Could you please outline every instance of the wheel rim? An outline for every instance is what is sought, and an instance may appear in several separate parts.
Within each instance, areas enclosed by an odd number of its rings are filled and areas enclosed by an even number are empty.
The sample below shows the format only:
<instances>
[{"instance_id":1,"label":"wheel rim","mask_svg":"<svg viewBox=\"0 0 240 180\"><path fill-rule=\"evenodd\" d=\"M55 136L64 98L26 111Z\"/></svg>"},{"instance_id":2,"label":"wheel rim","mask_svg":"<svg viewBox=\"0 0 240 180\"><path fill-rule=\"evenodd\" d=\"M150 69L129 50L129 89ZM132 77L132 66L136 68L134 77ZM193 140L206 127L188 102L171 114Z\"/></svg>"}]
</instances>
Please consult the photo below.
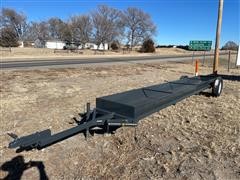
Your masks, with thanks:
<instances>
[{"instance_id":1,"label":"wheel rim","mask_svg":"<svg viewBox=\"0 0 240 180\"><path fill-rule=\"evenodd\" d=\"M216 87L217 87L220 81L218 80L220 79L216 79L214 85Z\"/></svg>"},{"instance_id":2,"label":"wheel rim","mask_svg":"<svg viewBox=\"0 0 240 180\"><path fill-rule=\"evenodd\" d=\"M222 89L222 83L220 82L218 90L218 94L220 94Z\"/></svg>"}]
</instances>

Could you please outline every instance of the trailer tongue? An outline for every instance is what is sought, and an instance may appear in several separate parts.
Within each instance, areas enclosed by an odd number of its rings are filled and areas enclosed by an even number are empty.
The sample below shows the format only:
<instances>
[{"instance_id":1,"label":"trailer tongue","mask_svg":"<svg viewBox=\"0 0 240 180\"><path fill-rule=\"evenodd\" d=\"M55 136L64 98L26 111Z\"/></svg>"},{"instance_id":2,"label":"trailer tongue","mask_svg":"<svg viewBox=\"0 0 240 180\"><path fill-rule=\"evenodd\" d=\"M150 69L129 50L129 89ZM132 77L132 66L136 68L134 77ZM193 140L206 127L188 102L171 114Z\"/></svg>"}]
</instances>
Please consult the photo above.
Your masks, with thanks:
<instances>
[{"instance_id":1,"label":"trailer tongue","mask_svg":"<svg viewBox=\"0 0 240 180\"><path fill-rule=\"evenodd\" d=\"M96 99L96 107L92 110L90 109L90 105L88 104L87 112L83 114L81 120L77 122L77 126L52 135L50 129L49 129L29 135L18 138L15 134L8 134L15 139L9 144L9 148L19 148L22 150L29 150L35 148L40 149L63 140L84 131L87 135L92 128L98 127L108 132L113 128L117 128L123 126L136 126L139 120L153 113L176 103L192 95L197 94L209 88L212 88L212 92L214 96L219 96L222 91L223 83L222 78L214 75L207 75L205 76L185 77L178 80L161 84L128 91L108 96L102 97Z\"/></svg>"}]
</instances>

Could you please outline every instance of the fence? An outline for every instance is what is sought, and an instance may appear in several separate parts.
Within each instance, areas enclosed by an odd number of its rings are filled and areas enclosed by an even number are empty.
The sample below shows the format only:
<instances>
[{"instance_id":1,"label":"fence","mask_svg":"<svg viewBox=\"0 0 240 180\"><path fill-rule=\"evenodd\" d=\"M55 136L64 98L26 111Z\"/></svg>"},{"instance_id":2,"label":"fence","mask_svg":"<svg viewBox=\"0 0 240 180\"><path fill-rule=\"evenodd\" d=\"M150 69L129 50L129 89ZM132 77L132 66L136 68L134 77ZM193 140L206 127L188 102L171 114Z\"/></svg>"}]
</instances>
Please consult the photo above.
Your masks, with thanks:
<instances>
[{"instance_id":1,"label":"fence","mask_svg":"<svg viewBox=\"0 0 240 180\"><path fill-rule=\"evenodd\" d=\"M219 55L219 67L222 68L227 69L229 72L231 68L232 69L237 68L236 64L237 58L237 52L233 51L227 51L225 52L220 52ZM194 52L193 53L192 58L192 62L193 64L195 60L199 60L200 64L200 66L211 67L213 67L214 55L214 53L210 53L204 52L203 53L199 55L199 52L196 56Z\"/></svg>"}]
</instances>

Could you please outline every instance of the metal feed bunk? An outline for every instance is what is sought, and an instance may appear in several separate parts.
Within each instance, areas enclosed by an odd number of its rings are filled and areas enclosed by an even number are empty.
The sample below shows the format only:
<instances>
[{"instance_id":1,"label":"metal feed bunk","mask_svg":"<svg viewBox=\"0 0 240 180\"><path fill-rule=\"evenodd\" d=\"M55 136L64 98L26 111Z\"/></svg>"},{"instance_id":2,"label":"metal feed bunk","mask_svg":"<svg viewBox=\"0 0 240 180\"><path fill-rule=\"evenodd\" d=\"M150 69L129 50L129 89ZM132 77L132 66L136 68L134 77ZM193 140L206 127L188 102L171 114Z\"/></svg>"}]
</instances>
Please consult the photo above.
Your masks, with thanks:
<instances>
[{"instance_id":1,"label":"metal feed bunk","mask_svg":"<svg viewBox=\"0 0 240 180\"><path fill-rule=\"evenodd\" d=\"M107 133L111 129L118 128L122 126L136 126L139 120L153 113L169 106L175 104L183 99L195 94L197 94L208 88L212 88L212 92L214 96L219 96L222 90L223 82L221 77L213 75L208 75L204 76L197 76L189 78L187 77L183 77L178 80L152 86L142 88L98 98L96 100L96 107L92 111L90 108L90 103L87 104L87 112L81 115L81 120L77 122L77 126L52 135L50 129L49 129L29 135L18 138L15 134L8 134L15 139L9 144L9 148L15 148L19 147L20 150L29 150L35 148L40 149L63 140L81 132L85 132L87 137L90 130L96 127L102 128Z\"/></svg>"}]
</instances>

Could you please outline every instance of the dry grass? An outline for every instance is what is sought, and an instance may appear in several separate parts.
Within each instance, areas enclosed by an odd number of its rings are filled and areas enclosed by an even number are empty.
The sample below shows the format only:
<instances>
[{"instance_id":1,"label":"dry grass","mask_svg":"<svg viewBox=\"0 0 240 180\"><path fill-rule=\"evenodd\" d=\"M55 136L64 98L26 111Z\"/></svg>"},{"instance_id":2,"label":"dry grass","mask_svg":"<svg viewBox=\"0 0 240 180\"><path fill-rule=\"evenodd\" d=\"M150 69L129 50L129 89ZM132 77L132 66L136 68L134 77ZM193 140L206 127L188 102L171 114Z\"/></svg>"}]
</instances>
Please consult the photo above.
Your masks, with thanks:
<instances>
[{"instance_id":1,"label":"dry grass","mask_svg":"<svg viewBox=\"0 0 240 180\"><path fill-rule=\"evenodd\" d=\"M202 96L192 96L175 105L171 106L140 121L135 134L135 129L127 128L120 128L115 134L107 138L97 134L86 142L82 134L76 136L41 151L22 152L26 162L33 161L40 161L44 163L46 172L50 179L87 179L91 178L102 179L240 179L240 126L239 115L240 109L239 98L240 82L224 81L224 89L222 95L217 98ZM1 122L0 127L1 131L0 140L1 165L19 155L6 147L10 140L6 133L13 132L19 135L25 135L35 131L50 128L54 133L73 126L69 124L72 117L83 111L86 102L90 102L94 105L95 98L101 96L149 85L161 83L167 80L173 80L178 78L182 75L193 75L193 66L181 63L162 63L160 64L132 64L103 67L84 67L76 69L60 69L17 71L3 71L1 77ZM22 179L37 179L39 176L36 168L31 168L23 173ZM201 67L201 74L208 74L212 70L206 67ZM230 74L240 75L239 69L231 70ZM6 177L7 172L0 170L0 178ZM227 73L224 69L220 73Z\"/></svg>"},{"instance_id":2,"label":"dry grass","mask_svg":"<svg viewBox=\"0 0 240 180\"><path fill-rule=\"evenodd\" d=\"M3 61L6 59L10 60L9 59L28 58L59 58L64 57L62 58L71 57L92 57L106 57L111 56L109 57L116 56L136 56L157 55L172 55L191 54L191 52L176 48L166 48L156 49L156 53L140 53L136 51L132 51L128 53L123 53L123 51L115 52L111 51L107 51L103 53L99 51L96 55L94 50L84 50L80 51L84 53L81 54L77 53L66 53L62 52L54 53L54 49L40 48L12 48L12 52L6 51L1 51L1 56Z\"/></svg>"}]
</instances>

